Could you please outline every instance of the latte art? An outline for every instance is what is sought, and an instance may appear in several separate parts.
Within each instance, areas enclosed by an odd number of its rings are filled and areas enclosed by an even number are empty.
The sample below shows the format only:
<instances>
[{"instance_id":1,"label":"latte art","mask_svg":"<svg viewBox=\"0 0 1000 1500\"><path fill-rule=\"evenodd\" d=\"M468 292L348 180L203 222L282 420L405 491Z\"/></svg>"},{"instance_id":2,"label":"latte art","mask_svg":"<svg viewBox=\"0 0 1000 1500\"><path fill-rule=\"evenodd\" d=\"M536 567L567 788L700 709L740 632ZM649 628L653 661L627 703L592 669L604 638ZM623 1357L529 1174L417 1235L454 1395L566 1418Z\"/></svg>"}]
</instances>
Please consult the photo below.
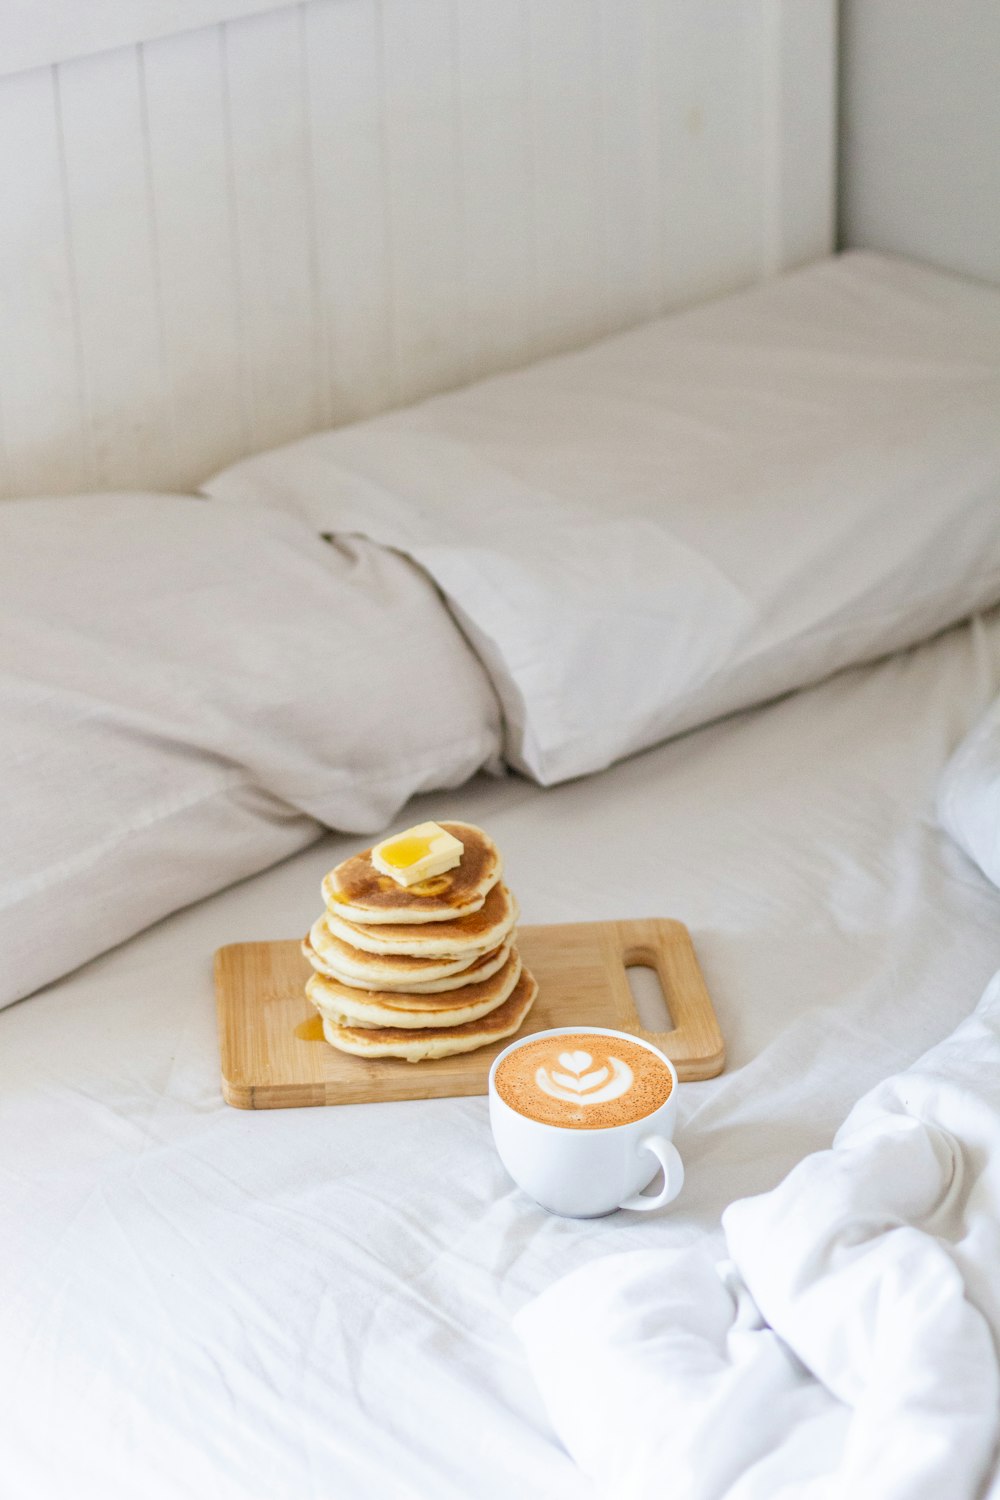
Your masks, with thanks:
<instances>
[{"instance_id":1,"label":"latte art","mask_svg":"<svg viewBox=\"0 0 1000 1500\"><path fill-rule=\"evenodd\" d=\"M508 1054L498 1066L494 1082L499 1097L515 1111L541 1123L583 1129L600 1129L641 1119L658 1109L670 1095L673 1080L669 1069L657 1054L638 1042L600 1033L578 1033L528 1039Z\"/></svg>"},{"instance_id":2,"label":"latte art","mask_svg":"<svg viewBox=\"0 0 1000 1500\"><path fill-rule=\"evenodd\" d=\"M551 1097L586 1106L605 1102L620 1097L633 1085L634 1075L628 1064L613 1056L609 1057L608 1064L591 1071L592 1056L585 1052L563 1053L558 1056L558 1065L567 1071L559 1071L541 1065L535 1075L535 1082L540 1089Z\"/></svg>"}]
</instances>

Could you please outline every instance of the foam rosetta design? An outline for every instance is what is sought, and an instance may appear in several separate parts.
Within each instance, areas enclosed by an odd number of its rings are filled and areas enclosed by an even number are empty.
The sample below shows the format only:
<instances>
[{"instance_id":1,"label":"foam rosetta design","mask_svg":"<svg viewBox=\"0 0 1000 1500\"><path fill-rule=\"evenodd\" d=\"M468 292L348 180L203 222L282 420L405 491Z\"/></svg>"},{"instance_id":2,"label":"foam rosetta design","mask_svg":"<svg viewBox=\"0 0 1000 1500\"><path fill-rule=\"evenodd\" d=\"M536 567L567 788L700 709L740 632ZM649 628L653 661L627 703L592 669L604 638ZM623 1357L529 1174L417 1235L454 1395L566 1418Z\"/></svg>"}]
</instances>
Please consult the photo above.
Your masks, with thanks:
<instances>
[{"instance_id":1,"label":"foam rosetta design","mask_svg":"<svg viewBox=\"0 0 1000 1500\"><path fill-rule=\"evenodd\" d=\"M633 1071L626 1062L609 1054L604 1064L593 1069L593 1057L585 1051L560 1052L556 1060L562 1072L547 1064L540 1065L535 1074L535 1083L541 1091L553 1098L584 1106L608 1102L625 1094L634 1083Z\"/></svg>"},{"instance_id":2,"label":"foam rosetta design","mask_svg":"<svg viewBox=\"0 0 1000 1500\"><path fill-rule=\"evenodd\" d=\"M671 1065L649 1045L620 1034L593 1029L579 1032L555 1032L527 1038L498 1061L493 1083L499 1099L516 1112L541 1124L588 1130L607 1128L643 1118L657 1111L670 1097L673 1085Z\"/></svg>"}]
</instances>

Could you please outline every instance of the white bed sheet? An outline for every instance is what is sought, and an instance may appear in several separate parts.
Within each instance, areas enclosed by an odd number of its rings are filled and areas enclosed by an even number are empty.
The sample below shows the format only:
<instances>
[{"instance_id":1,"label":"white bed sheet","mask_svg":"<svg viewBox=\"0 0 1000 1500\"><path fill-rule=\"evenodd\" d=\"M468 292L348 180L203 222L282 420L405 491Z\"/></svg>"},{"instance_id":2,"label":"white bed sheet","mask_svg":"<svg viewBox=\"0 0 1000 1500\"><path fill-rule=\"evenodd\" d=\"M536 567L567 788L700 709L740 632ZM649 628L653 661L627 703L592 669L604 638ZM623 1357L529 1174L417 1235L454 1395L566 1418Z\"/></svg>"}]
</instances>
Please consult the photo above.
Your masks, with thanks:
<instances>
[{"instance_id":1,"label":"white bed sheet","mask_svg":"<svg viewBox=\"0 0 1000 1500\"><path fill-rule=\"evenodd\" d=\"M582 1223L551 1218L518 1194L491 1151L485 1099L252 1113L229 1110L219 1097L210 954L222 942L298 935L316 912L320 874L357 840L330 839L273 870L174 917L0 1018L0 1495L213 1500L486 1500L511 1494L577 1498L590 1492L552 1434L508 1318L556 1276L608 1251L686 1244L717 1232L720 1212L732 1198L772 1187L804 1154L825 1145L859 1096L950 1032L973 1007L1000 959L1000 896L933 822L934 783L951 750L1000 688L1000 613L910 651L683 738L592 778L543 792L514 777L415 803L413 818L448 813L487 825L502 848L527 922L669 914L689 923L729 1046L729 1066L719 1079L683 1087L679 1135L688 1185L672 1210Z\"/></svg>"}]
</instances>

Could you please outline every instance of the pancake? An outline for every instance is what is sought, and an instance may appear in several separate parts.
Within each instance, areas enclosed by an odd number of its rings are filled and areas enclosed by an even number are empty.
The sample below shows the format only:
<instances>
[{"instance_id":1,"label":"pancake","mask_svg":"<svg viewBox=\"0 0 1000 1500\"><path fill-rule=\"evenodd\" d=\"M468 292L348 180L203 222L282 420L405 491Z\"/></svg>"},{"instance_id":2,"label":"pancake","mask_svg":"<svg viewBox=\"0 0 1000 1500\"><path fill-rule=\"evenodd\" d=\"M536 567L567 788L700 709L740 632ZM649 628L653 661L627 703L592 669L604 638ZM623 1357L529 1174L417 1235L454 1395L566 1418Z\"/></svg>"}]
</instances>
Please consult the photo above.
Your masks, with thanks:
<instances>
[{"instance_id":1,"label":"pancake","mask_svg":"<svg viewBox=\"0 0 1000 1500\"><path fill-rule=\"evenodd\" d=\"M453 921L481 909L490 890L499 882L503 867L499 852L485 831L466 823L449 822L438 825L464 843L461 861L455 868L406 888L377 870L371 862L372 847L359 852L336 866L322 880L324 902L343 919L361 924L421 924Z\"/></svg>"},{"instance_id":2,"label":"pancake","mask_svg":"<svg viewBox=\"0 0 1000 1500\"><path fill-rule=\"evenodd\" d=\"M418 994L438 994L489 978L505 965L510 949L510 936L499 946L481 955L476 949L470 963L467 955L452 959L423 958L390 954L378 955L354 948L333 935L326 926L325 917L320 917L302 943L303 954L317 972L355 989Z\"/></svg>"},{"instance_id":3,"label":"pancake","mask_svg":"<svg viewBox=\"0 0 1000 1500\"><path fill-rule=\"evenodd\" d=\"M489 892L482 908L463 917L446 922L410 924L361 925L342 918L339 913L328 909L325 920L329 930L346 944L370 953L453 959L472 956L499 946L515 924L518 912L516 901L503 883L498 883Z\"/></svg>"},{"instance_id":4,"label":"pancake","mask_svg":"<svg viewBox=\"0 0 1000 1500\"><path fill-rule=\"evenodd\" d=\"M524 1022L537 994L537 984L527 970L522 968L518 983L508 999L481 1019L456 1026L415 1030L398 1027L363 1028L338 1025L324 1018L323 1029L325 1039L338 1050L369 1058L395 1057L417 1062L471 1051L497 1042L514 1034Z\"/></svg>"},{"instance_id":5,"label":"pancake","mask_svg":"<svg viewBox=\"0 0 1000 1500\"><path fill-rule=\"evenodd\" d=\"M446 995L412 996L406 997L390 992L367 992L349 988L315 973L307 982L306 994L325 1021L349 1028L399 1028L409 1030L454 1027L479 1020L503 1004L516 988L521 972L521 961L515 949L501 970L489 978Z\"/></svg>"}]
</instances>

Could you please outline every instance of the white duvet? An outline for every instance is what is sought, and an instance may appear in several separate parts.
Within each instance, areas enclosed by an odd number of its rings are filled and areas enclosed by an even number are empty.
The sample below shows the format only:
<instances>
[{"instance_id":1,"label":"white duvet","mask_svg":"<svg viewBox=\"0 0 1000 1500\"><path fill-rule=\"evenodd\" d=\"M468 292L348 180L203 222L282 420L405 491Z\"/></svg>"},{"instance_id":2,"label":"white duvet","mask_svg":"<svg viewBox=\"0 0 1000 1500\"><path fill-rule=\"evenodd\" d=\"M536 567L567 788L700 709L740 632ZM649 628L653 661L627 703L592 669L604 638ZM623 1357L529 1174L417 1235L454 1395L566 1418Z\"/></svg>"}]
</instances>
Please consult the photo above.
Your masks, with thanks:
<instances>
[{"instance_id":1,"label":"white duvet","mask_svg":"<svg viewBox=\"0 0 1000 1500\"><path fill-rule=\"evenodd\" d=\"M860 1350L808 1380L769 1288L770 1260L747 1255L750 1219L720 1221L732 1200L772 1192L807 1155L826 1150L857 1101L937 1047L966 1020L1000 961L1000 896L935 823L934 785L952 749L1000 688L1000 617L993 615L898 656L670 743L591 779L544 792L512 777L417 801L413 817L451 814L488 826L503 850L528 923L664 913L688 922L728 1044L728 1069L716 1080L682 1086L678 1139L688 1171L684 1195L665 1213L580 1223L548 1217L511 1186L491 1147L485 1098L243 1114L221 1103L210 974L213 948L232 940L297 936L311 919L319 877L354 841L331 838L275 869L182 913L0 1017L0 1495L161 1500L508 1500L512 1494L566 1500L598 1492L560 1442L511 1320L566 1273L632 1249L661 1265L701 1266L692 1338L710 1315L737 1344L730 1404L697 1450L686 1490L675 1467L658 1475L662 1493L758 1496L774 1447L790 1473L832 1474L844 1460ZM985 1197L943 1199L965 1218L936 1225L946 1259L976 1253ZM899 1141L923 1166L912 1190L934 1199L946 1160L923 1125ZM982 1405L971 1404L956 1471L966 1486L984 1469ZM922 1113L969 1151L942 1087L922 1084ZM963 1307L976 1360L993 1308L978 1285ZM742 1265L742 1321L733 1337L732 1295L713 1267L728 1256ZM752 1360L774 1401L741 1398L742 1362ZM900 1113L898 1081L863 1107ZM924 1203L877 1205L923 1225ZM780 1246L786 1268L805 1243L792 1235ZM780 1332L758 1331L749 1296ZM979 1400L995 1402L988 1360ZM638 1439L621 1462L647 1454Z\"/></svg>"},{"instance_id":2,"label":"white duvet","mask_svg":"<svg viewBox=\"0 0 1000 1500\"><path fill-rule=\"evenodd\" d=\"M532 1367L561 1435L580 1464L614 1500L644 1500L662 1494L665 1473L677 1492L701 1500L772 1500L776 1496L871 1496L883 1500L975 1500L990 1479L1000 1435L1000 1384L994 1341L1000 1339L1000 973L991 982L974 1014L914 1066L879 1085L854 1108L829 1150L807 1157L773 1192L732 1204L722 1217L728 1260L717 1265L705 1249L641 1252L599 1260L557 1283L518 1316Z\"/></svg>"}]
</instances>

